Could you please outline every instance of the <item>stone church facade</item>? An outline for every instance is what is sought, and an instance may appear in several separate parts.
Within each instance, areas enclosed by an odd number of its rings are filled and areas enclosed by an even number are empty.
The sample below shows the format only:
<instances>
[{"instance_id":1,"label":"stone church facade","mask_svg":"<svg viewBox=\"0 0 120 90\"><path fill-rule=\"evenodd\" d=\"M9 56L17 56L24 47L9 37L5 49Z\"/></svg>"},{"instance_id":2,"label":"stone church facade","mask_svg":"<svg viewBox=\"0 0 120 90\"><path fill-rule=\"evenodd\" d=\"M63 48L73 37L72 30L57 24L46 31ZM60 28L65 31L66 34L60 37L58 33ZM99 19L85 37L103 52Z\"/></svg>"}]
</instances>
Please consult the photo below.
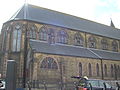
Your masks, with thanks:
<instances>
[{"instance_id":1,"label":"stone church facade","mask_svg":"<svg viewBox=\"0 0 120 90\"><path fill-rule=\"evenodd\" d=\"M120 40L119 33L120 35L120 30L117 29L113 27L104 25L94 22L80 18L61 13L54 11L31 5L24 5L21 10L16 13L10 20L4 23L1 32L1 68L0 66L2 77L5 78L6 76L7 60L11 59L16 61L17 63L17 78L23 78L23 74L24 64L26 62L26 65L27 79L32 80L39 80L49 82L55 82L57 81L70 82L74 80L70 77L73 76L86 76L89 78L97 79L114 80L120 80ZM28 8L25 10L28 10L26 14L24 14L25 9L23 8ZM27 45L26 49L25 45ZM26 60L25 59L26 56Z\"/></svg>"}]
</instances>

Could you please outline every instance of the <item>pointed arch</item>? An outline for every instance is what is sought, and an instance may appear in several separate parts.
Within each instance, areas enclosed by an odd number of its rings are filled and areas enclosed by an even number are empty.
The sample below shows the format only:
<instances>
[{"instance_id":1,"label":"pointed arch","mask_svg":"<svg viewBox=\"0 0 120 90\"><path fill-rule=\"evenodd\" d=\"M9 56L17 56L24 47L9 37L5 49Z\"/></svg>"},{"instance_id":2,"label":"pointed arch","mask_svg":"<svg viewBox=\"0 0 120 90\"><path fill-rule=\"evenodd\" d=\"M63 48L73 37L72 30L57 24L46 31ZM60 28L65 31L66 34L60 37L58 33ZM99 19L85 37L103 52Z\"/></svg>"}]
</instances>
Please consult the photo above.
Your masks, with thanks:
<instances>
[{"instance_id":1,"label":"pointed arch","mask_svg":"<svg viewBox=\"0 0 120 90\"><path fill-rule=\"evenodd\" d=\"M90 63L88 64L89 72L89 76L92 76L92 67Z\"/></svg>"},{"instance_id":2,"label":"pointed arch","mask_svg":"<svg viewBox=\"0 0 120 90\"><path fill-rule=\"evenodd\" d=\"M96 48L96 45L97 41L95 37L94 36L90 36L88 39L88 44L89 48Z\"/></svg>"},{"instance_id":3,"label":"pointed arch","mask_svg":"<svg viewBox=\"0 0 120 90\"><path fill-rule=\"evenodd\" d=\"M66 31L62 30L60 30L57 34L58 42L57 40L58 43L67 44L68 42L68 35Z\"/></svg>"},{"instance_id":4,"label":"pointed arch","mask_svg":"<svg viewBox=\"0 0 120 90\"><path fill-rule=\"evenodd\" d=\"M58 69L58 67L57 63L54 59L50 57L47 57L43 59L40 65L40 68L49 69Z\"/></svg>"},{"instance_id":5,"label":"pointed arch","mask_svg":"<svg viewBox=\"0 0 120 90\"><path fill-rule=\"evenodd\" d=\"M99 71L100 73L99 68L99 64L97 62L96 66L96 70L97 76L100 76Z\"/></svg>"},{"instance_id":6,"label":"pointed arch","mask_svg":"<svg viewBox=\"0 0 120 90\"><path fill-rule=\"evenodd\" d=\"M29 38L36 39L37 33L37 26L35 24L31 23L30 22L28 26L29 30Z\"/></svg>"},{"instance_id":7,"label":"pointed arch","mask_svg":"<svg viewBox=\"0 0 120 90\"><path fill-rule=\"evenodd\" d=\"M112 51L118 52L118 44L116 40L113 40L112 43Z\"/></svg>"},{"instance_id":8,"label":"pointed arch","mask_svg":"<svg viewBox=\"0 0 120 90\"><path fill-rule=\"evenodd\" d=\"M16 52L20 51L21 43L21 39L22 31L22 27L20 23L16 23L13 29L12 36L12 51L16 51Z\"/></svg>"},{"instance_id":9,"label":"pointed arch","mask_svg":"<svg viewBox=\"0 0 120 90\"><path fill-rule=\"evenodd\" d=\"M112 63L111 66L111 77L114 77L114 69Z\"/></svg>"},{"instance_id":10,"label":"pointed arch","mask_svg":"<svg viewBox=\"0 0 120 90\"><path fill-rule=\"evenodd\" d=\"M101 41L101 46L103 50L108 50L108 43L107 39L103 38Z\"/></svg>"},{"instance_id":11,"label":"pointed arch","mask_svg":"<svg viewBox=\"0 0 120 90\"><path fill-rule=\"evenodd\" d=\"M79 66L79 76L82 76L82 63L80 61Z\"/></svg>"},{"instance_id":12,"label":"pointed arch","mask_svg":"<svg viewBox=\"0 0 120 90\"><path fill-rule=\"evenodd\" d=\"M80 33L76 33L74 36L74 44L78 46L83 46L84 44L84 40L81 34Z\"/></svg>"},{"instance_id":13,"label":"pointed arch","mask_svg":"<svg viewBox=\"0 0 120 90\"><path fill-rule=\"evenodd\" d=\"M48 33L48 30L46 26L42 26L39 31L39 39L43 41L47 41L48 35L47 31Z\"/></svg>"},{"instance_id":14,"label":"pointed arch","mask_svg":"<svg viewBox=\"0 0 120 90\"><path fill-rule=\"evenodd\" d=\"M55 30L51 28L49 28L48 31L48 43L53 44L55 43Z\"/></svg>"},{"instance_id":15,"label":"pointed arch","mask_svg":"<svg viewBox=\"0 0 120 90\"><path fill-rule=\"evenodd\" d=\"M107 66L108 65L104 64L104 68L105 76L109 76L107 74Z\"/></svg>"}]
</instances>

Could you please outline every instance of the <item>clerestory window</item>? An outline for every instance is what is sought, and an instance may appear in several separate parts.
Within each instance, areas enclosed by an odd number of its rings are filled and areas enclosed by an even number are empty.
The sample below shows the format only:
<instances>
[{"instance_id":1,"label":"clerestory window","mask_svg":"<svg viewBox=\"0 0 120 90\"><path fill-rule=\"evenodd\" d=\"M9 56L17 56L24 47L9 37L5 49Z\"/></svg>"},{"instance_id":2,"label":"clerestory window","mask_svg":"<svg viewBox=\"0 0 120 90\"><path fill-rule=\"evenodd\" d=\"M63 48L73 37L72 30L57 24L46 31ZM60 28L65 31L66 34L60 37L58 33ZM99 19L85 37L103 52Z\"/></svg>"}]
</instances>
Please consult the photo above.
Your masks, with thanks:
<instances>
[{"instance_id":1,"label":"clerestory window","mask_svg":"<svg viewBox=\"0 0 120 90\"><path fill-rule=\"evenodd\" d=\"M104 50L108 50L108 43L107 39L103 38L101 41L102 49Z\"/></svg>"},{"instance_id":2,"label":"clerestory window","mask_svg":"<svg viewBox=\"0 0 120 90\"><path fill-rule=\"evenodd\" d=\"M74 36L74 41L75 45L79 46L83 46L84 44L84 40L81 34L80 33L76 33Z\"/></svg>"},{"instance_id":3,"label":"clerestory window","mask_svg":"<svg viewBox=\"0 0 120 90\"><path fill-rule=\"evenodd\" d=\"M117 52L118 50L118 44L116 40L113 40L112 43L112 51L113 51Z\"/></svg>"},{"instance_id":4,"label":"clerestory window","mask_svg":"<svg viewBox=\"0 0 120 90\"><path fill-rule=\"evenodd\" d=\"M35 24L29 24L29 38L36 39L36 36L37 28Z\"/></svg>"},{"instance_id":5,"label":"clerestory window","mask_svg":"<svg viewBox=\"0 0 120 90\"><path fill-rule=\"evenodd\" d=\"M13 31L13 37L12 41L13 39L12 44L12 51L18 52L19 50L20 52L21 40L21 36L22 32L21 29L21 25L17 23L14 28Z\"/></svg>"},{"instance_id":6,"label":"clerestory window","mask_svg":"<svg viewBox=\"0 0 120 90\"><path fill-rule=\"evenodd\" d=\"M91 36L88 38L88 44L89 48L96 48L96 41L95 37Z\"/></svg>"},{"instance_id":7,"label":"clerestory window","mask_svg":"<svg viewBox=\"0 0 120 90\"><path fill-rule=\"evenodd\" d=\"M68 42L68 36L67 32L63 31L65 30L60 30L57 34L58 42L57 40L58 43L67 44Z\"/></svg>"},{"instance_id":8,"label":"clerestory window","mask_svg":"<svg viewBox=\"0 0 120 90\"><path fill-rule=\"evenodd\" d=\"M47 27L44 26L40 28L39 33L39 39L43 41L47 41L48 35L47 31L48 33L48 31Z\"/></svg>"}]
</instances>

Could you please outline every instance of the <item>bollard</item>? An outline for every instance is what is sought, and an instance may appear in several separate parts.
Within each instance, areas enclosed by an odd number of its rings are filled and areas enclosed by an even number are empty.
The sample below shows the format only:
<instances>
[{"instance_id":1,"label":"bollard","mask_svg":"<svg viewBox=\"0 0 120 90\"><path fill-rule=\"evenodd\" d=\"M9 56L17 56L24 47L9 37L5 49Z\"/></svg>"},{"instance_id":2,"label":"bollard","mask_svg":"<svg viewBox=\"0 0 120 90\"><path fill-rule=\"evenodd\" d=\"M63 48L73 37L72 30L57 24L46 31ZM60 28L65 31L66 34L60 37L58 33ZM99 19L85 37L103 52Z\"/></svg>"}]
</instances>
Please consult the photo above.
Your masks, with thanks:
<instances>
[{"instance_id":1,"label":"bollard","mask_svg":"<svg viewBox=\"0 0 120 90\"><path fill-rule=\"evenodd\" d=\"M16 68L17 68L15 60L8 60L7 64L7 68L6 79L6 90L16 90Z\"/></svg>"}]
</instances>

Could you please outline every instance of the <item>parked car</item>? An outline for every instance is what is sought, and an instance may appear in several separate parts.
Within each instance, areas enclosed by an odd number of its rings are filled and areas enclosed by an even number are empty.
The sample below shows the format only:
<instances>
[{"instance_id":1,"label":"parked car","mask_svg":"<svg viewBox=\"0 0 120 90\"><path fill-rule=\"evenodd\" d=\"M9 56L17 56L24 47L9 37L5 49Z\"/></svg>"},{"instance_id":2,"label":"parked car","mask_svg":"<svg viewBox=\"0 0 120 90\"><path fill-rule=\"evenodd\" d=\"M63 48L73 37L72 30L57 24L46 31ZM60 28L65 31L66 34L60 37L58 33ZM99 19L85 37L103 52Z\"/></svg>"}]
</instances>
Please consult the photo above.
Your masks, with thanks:
<instances>
[{"instance_id":1,"label":"parked car","mask_svg":"<svg viewBox=\"0 0 120 90\"><path fill-rule=\"evenodd\" d=\"M103 80L99 80L89 79L87 80L86 81L86 88L90 89L91 87L92 89L93 90L104 90L102 89L109 90L116 90L116 88L110 85Z\"/></svg>"},{"instance_id":2,"label":"parked car","mask_svg":"<svg viewBox=\"0 0 120 90\"><path fill-rule=\"evenodd\" d=\"M76 85L77 85L77 90L104 90L102 89L109 90L116 90L116 87L114 87L110 85L103 80L92 79L88 79L80 77L71 77L74 78L78 79L78 81Z\"/></svg>"},{"instance_id":3,"label":"parked car","mask_svg":"<svg viewBox=\"0 0 120 90\"><path fill-rule=\"evenodd\" d=\"M5 90L5 81L4 80L0 80L0 90Z\"/></svg>"}]
</instances>

